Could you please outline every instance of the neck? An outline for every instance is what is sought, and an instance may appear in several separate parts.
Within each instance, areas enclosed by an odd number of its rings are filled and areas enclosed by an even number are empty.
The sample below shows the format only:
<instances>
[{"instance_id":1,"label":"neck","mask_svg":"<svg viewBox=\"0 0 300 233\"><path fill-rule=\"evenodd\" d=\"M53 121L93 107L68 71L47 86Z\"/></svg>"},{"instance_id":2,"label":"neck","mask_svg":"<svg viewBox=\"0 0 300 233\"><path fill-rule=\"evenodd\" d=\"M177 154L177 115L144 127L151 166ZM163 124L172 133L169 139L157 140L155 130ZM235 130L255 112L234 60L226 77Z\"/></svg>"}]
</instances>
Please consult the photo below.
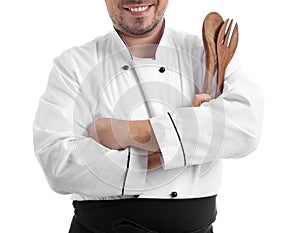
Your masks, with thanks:
<instances>
[{"instance_id":1,"label":"neck","mask_svg":"<svg viewBox=\"0 0 300 233\"><path fill-rule=\"evenodd\" d=\"M162 36L164 29L164 20L160 20L162 21L149 33L142 36L134 36L126 34L120 31L118 31L118 32L120 36L126 44L132 55L136 57L145 58L153 58L155 54L157 46Z\"/></svg>"}]
</instances>

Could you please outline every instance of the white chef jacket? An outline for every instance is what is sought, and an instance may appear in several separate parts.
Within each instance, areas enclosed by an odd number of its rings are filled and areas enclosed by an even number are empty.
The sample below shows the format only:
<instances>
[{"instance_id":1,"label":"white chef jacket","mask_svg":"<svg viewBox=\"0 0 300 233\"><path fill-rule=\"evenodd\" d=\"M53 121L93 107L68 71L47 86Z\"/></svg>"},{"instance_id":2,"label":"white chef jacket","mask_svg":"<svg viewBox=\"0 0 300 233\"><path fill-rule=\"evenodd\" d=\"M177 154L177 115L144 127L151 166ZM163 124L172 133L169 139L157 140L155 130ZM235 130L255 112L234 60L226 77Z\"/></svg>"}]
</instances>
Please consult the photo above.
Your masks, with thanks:
<instances>
[{"instance_id":1,"label":"white chef jacket","mask_svg":"<svg viewBox=\"0 0 300 233\"><path fill-rule=\"evenodd\" d=\"M45 93L41 96L33 127L35 153L51 187L56 192L62 194L72 194L72 200L101 200L138 197L143 198L194 198L216 195L221 183L222 159L244 157L256 148L260 138L263 108L263 97L260 88L246 77L240 67L232 61L227 69L223 92L220 96L197 107L191 107L191 101L196 93L201 93L205 69L205 57L202 40L195 36L173 30L166 27L153 59L145 59L132 57L126 45L115 30L82 46L71 48L55 59ZM147 171L148 152L138 148L130 147L120 150L112 150L98 143L86 135L87 131L92 122L100 117L107 117L128 120L142 120L149 119L161 151L162 168ZM214 91L210 94L214 97Z\"/></svg>"}]
</instances>

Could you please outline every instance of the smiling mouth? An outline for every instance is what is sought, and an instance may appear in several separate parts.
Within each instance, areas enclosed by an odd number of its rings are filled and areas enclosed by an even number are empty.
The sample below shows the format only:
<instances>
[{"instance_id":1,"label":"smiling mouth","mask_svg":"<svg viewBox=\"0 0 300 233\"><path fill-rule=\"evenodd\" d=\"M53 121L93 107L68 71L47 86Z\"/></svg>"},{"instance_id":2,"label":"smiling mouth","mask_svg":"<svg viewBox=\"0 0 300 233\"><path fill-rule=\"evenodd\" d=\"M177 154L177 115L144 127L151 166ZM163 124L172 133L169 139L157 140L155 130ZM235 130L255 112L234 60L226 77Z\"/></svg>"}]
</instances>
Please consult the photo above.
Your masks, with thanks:
<instances>
[{"instance_id":1,"label":"smiling mouth","mask_svg":"<svg viewBox=\"0 0 300 233\"><path fill-rule=\"evenodd\" d=\"M128 7L124 7L124 9L129 11L132 12L137 12L135 13L143 12L147 11L152 5L147 5L149 6L140 6Z\"/></svg>"}]
</instances>

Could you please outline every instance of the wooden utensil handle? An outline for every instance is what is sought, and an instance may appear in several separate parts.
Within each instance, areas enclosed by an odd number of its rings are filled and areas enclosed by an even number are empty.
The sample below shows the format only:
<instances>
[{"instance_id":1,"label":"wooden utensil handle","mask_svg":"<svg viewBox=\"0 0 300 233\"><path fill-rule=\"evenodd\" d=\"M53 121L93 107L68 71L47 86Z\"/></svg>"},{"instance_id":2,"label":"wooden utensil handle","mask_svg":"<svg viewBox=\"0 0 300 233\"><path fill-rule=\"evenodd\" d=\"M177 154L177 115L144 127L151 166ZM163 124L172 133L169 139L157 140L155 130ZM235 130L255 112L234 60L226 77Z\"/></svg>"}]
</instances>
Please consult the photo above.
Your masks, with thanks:
<instances>
[{"instance_id":1,"label":"wooden utensil handle","mask_svg":"<svg viewBox=\"0 0 300 233\"><path fill-rule=\"evenodd\" d=\"M216 99L223 91L224 81L225 73L226 67L225 69L222 65L221 67L219 62L218 65L217 80L217 85L215 97Z\"/></svg>"},{"instance_id":2,"label":"wooden utensil handle","mask_svg":"<svg viewBox=\"0 0 300 233\"><path fill-rule=\"evenodd\" d=\"M210 95L212 86L212 81L214 73L214 67L215 65L212 61L211 63L211 59L207 59L209 60L206 63L206 67L204 80L203 93L208 94Z\"/></svg>"}]
</instances>

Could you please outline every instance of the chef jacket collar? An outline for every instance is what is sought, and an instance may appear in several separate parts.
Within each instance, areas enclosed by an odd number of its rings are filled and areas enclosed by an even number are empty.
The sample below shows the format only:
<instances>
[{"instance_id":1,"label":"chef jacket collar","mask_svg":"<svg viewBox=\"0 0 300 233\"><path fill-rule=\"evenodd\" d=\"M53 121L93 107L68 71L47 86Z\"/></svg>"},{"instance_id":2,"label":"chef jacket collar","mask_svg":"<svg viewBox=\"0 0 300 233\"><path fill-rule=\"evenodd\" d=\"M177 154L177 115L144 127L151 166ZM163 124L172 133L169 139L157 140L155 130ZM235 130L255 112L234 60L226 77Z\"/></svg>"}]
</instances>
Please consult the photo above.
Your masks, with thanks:
<instances>
[{"instance_id":1,"label":"chef jacket collar","mask_svg":"<svg viewBox=\"0 0 300 233\"><path fill-rule=\"evenodd\" d=\"M120 36L118 32L117 32L115 28L112 33L113 38L116 43L116 48L115 46L116 51L120 52L121 50L122 55L127 57L133 60L133 57L126 43ZM166 21L164 18L163 34L159 42L159 46L157 47L155 55L153 59L156 60L163 56L162 55L164 49L161 49L166 46L170 46L169 39L169 35L168 37L169 32L167 27L166 26Z\"/></svg>"}]
</instances>

